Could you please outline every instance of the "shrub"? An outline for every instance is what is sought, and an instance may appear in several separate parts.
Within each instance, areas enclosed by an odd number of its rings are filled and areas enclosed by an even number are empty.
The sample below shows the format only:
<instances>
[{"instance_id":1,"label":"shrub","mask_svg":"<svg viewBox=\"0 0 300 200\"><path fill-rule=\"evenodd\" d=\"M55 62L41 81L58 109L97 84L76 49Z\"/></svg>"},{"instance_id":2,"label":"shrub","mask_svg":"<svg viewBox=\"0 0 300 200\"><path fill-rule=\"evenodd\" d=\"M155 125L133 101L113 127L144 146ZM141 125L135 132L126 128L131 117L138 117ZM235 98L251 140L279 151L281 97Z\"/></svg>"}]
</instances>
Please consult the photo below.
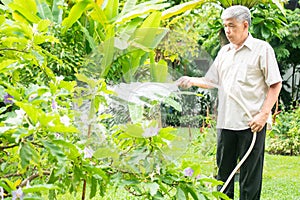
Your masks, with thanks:
<instances>
[{"instance_id":1,"label":"shrub","mask_svg":"<svg viewBox=\"0 0 300 200\"><path fill-rule=\"evenodd\" d=\"M272 130L269 132L268 137L268 145L267 150L268 152L273 154L290 155L300 155L300 119L299 117L300 113L300 109L298 106L296 109L287 111L280 113Z\"/></svg>"}]
</instances>

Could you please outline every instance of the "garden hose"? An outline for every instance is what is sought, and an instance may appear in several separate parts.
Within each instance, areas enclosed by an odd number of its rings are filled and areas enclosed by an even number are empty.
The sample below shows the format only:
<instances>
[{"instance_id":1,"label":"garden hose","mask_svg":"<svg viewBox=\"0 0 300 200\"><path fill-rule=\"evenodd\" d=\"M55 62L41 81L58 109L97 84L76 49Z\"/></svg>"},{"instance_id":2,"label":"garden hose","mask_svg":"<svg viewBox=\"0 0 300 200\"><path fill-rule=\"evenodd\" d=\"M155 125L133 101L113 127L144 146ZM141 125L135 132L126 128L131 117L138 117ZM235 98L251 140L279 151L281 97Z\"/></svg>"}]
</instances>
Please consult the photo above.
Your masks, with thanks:
<instances>
[{"instance_id":1,"label":"garden hose","mask_svg":"<svg viewBox=\"0 0 300 200\"><path fill-rule=\"evenodd\" d=\"M248 157L253 149L256 140L257 132L253 132L252 142L251 142L250 146L247 151L243 157L231 173L229 177L228 177L226 181L223 185L220 191L221 192L223 193L226 188L238 170L242 165ZM236 97L231 94L228 95L235 100L244 110L251 119L252 117L252 116L249 111Z\"/></svg>"},{"instance_id":2,"label":"garden hose","mask_svg":"<svg viewBox=\"0 0 300 200\"><path fill-rule=\"evenodd\" d=\"M220 191L221 192L223 193L226 188L238 170L242 165L248 157L252 151L256 141L257 133L258 132L253 132L253 135L252 140L250 146L247 151L243 157L239 162L231 173L230 175L225 182L222 187ZM229 92L229 97L230 97L236 101L239 104L249 117L251 119L253 118L250 112L249 111L240 100L233 95ZM203 82L203 84L211 86L219 89L220 87L219 85L209 82Z\"/></svg>"}]
</instances>

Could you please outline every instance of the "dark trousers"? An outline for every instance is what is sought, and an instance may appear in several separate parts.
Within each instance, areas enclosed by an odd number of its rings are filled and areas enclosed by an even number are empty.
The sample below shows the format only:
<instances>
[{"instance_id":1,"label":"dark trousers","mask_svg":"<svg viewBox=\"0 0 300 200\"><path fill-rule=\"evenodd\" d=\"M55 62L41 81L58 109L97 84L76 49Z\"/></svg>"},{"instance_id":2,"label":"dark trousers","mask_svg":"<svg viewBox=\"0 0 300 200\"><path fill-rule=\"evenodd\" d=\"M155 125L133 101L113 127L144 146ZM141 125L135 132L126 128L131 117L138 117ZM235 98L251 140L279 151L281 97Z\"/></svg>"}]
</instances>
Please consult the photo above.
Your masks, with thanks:
<instances>
[{"instance_id":1,"label":"dark trousers","mask_svg":"<svg viewBox=\"0 0 300 200\"><path fill-rule=\"evenodd\" d=\"M218 129L217 154L217 160L218 172L217 179L225 182L237 164L239 159L241 160L247 151L250 146L253 136L253 134L250 129L238 131L222 129ZM262 183L262 178L265 144L266 126L261 132L257 133L257 138L253 149L249 156L241 167L240 170L240 176L239 180L240 190L240 200L259 200L260 198ZM228 195L232 200L234 197L234 180L232 180L225 190L224 193Z\"/></svg>"}]
</instances>

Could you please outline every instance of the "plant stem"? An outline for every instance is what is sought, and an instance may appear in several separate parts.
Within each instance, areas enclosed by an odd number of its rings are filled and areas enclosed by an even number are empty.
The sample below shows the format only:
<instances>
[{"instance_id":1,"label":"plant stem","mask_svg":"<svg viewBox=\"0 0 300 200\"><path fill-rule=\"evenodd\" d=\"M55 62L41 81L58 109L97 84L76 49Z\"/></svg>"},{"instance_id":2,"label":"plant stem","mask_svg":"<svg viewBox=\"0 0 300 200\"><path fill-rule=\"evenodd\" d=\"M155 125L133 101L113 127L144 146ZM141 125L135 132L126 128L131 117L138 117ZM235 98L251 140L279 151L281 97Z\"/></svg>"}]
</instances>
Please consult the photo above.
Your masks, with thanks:
<instances>
[{"instance_id":1,"label":"plant stem","mask_svg":"<svg viewBox=\"0 0 300 200\"><path fill-rule=\"evenodd\" d=\"M82 196L82 200L85 200L86 190L86 181L84 178L83 185Z\"/></svg>"}]
</instances>

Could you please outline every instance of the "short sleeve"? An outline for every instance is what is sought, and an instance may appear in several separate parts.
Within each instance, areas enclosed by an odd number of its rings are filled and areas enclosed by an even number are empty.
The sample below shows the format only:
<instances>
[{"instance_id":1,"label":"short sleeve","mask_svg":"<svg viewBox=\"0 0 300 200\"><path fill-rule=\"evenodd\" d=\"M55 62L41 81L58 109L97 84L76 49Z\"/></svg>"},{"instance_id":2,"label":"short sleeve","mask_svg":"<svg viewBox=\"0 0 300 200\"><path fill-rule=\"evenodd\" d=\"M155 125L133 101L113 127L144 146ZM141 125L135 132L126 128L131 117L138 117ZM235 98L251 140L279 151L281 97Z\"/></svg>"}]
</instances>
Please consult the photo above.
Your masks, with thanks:
<instances>
[{"instance_id":1,"label":"short sleeve","mask_svg":"<svg viewBox=\"0 0 300 200\"><path fill-rule=\"evenodd\" d=\"M214 84L219 85L220 82L218 72L218 68L220 65L221 56L223 51L223 49L221 49L218 54L213 63L210 67L206 74L205 75L205 80Z\"/></svg>"},{"instance_id":2,"label":"short sleeve","mask_svg":"<svg viewBox=\"0 0 300 200\"><path fill-rule=\"evenodd\" d=\"M260 60L260 65L264 73L265 77L265 81L268 86L270 86L274 84L282 81L282 78L279 69L278 65L273 48L267 43L266 42L266 47L262 53Z\"/></svg>"}]
</instances>

